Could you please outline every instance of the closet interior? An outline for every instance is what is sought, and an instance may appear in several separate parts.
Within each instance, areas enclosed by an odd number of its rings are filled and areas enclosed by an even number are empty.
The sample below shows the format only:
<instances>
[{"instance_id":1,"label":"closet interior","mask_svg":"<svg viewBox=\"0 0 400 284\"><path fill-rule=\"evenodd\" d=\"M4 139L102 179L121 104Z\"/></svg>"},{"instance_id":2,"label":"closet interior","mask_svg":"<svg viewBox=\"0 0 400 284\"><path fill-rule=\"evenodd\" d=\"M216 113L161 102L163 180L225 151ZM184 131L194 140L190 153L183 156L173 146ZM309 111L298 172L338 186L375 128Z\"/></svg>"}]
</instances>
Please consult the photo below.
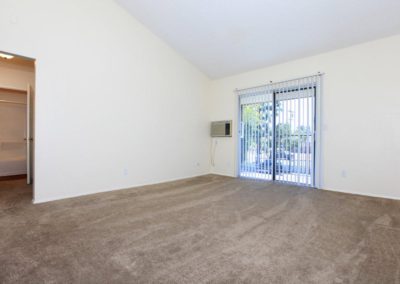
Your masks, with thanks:
<instances>
[{"instance_id":1,"label":"closet interior","mask_svg":"<svg viewBox=\"0 0 400 284\"><path fill-rule=\"evenodd\" d=\"M34 73L34 61L28 59L15 57L15 56L4 58L0 54L0 180L7 179L26 178L28 184L32 182L33 163L32 159L33 155L33 99Z\"/></svg>"}]
</instances>

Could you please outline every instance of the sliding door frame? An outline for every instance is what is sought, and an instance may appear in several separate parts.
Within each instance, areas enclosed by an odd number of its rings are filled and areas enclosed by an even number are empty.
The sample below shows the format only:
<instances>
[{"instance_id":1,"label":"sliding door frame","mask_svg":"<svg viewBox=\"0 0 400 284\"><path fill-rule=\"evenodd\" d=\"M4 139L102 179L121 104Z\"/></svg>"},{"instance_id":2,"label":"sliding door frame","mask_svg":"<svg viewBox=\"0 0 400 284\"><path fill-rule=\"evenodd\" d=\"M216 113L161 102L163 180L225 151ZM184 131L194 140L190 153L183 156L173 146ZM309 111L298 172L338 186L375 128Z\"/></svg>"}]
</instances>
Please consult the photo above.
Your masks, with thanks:
<instances>
[{"instance_id":1,"label":"sliding door frame","mask_svg":"<svg viewBox=\"0 0 400 284\"><path fill-rule=\"evenodd\" d=\"M314 116L313 122L314 124L312 132L313 136L313 149L312 183L311 188L321 188L322 180L321 166L322 162L321 157L321 102L322 82L323 84L322 76L323 74L319 73L320 78L319 83L311 85L309 88L313 88L313 94L314 102L313 106ZM241 151L242 147L242 112L241 97L235 89L235 93L237 96L237 107L238 113L237 117L238 121L237 126L237 136L236 159L236 176L240 178L242 164L241 166L242 155ZM273 139L272 146L273 144L272 155L272 182L280 182L276 180L276 105L276 94L280 91L274 87L272 90L273 112L272 120L273 130ZM307 87L294 87L291 90L296 91L307 89Z\"/></svg>"},{"instance_id":2,"label":"sliding door frame","mask_svg":"<svg viewBox=\"0 0 400 284\"><path fill-rule=\"evenodd\" d=\"M272 130L273 134L272 145L272 181L276 181L276 91L274 88L272 91L272 92L273 113L272 114Z\"/></svg>"}]
</instances>

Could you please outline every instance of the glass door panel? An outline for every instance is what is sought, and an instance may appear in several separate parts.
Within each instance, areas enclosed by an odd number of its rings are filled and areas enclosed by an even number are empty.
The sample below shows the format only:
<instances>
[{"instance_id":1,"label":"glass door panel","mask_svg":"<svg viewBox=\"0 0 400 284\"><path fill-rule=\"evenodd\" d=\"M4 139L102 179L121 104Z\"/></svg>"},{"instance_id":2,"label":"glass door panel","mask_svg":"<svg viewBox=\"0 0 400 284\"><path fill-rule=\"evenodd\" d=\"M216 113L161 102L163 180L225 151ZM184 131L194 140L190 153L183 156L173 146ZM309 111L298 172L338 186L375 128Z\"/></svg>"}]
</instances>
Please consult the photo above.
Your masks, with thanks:
<instances>
[{"instance_id":1,"label":"glass door panel","mask_svg":"<svg viewBox=\"0 0 400 284\"><path fill-rule=\"evenodd\" d=\"M291 89L275 93L276 114L275 125L275 152L276 156L275 163L275 172L274 174L275 180L309 186L314 186L313 176L314 164L314 133L315 125L314 120L315 116L314 105L315 103L314 88L305 88L301 89Z\"/></svg>"},{"instance_id":2,"label":"glass door panel","mask_svg":"<svg viewBox=\"0 0 400 284\"><path fill-rule=\"evenodd\" d=\"M272 180L273 170L273 100L268 101L241 105L241 129L240 176L245 177L257 178L261 179Z\"/></svg>"}]
</instances>

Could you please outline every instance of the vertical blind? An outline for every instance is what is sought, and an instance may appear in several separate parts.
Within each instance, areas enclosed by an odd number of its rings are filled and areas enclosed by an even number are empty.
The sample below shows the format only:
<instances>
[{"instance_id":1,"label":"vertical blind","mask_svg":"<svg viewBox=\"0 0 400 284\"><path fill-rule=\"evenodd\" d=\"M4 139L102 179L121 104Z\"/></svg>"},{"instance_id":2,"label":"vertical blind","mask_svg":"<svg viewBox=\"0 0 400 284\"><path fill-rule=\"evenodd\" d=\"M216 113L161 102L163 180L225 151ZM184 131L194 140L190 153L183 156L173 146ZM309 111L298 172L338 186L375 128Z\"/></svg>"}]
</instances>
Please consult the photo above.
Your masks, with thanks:
<instances>
[{"instance_id":1,"label":"vertical blind","mask_svg":"<svg viewBox=\"0 0 400 284\"><path fill-rule=\"evenodd\" d=\"M308 186L315 186L315 151L316 109L316 96L320 89L321 74L245 89L237 90L240 100L240 159L239 163L240 176L244 177L274 180Z\"/></svg>"}]
</instances>

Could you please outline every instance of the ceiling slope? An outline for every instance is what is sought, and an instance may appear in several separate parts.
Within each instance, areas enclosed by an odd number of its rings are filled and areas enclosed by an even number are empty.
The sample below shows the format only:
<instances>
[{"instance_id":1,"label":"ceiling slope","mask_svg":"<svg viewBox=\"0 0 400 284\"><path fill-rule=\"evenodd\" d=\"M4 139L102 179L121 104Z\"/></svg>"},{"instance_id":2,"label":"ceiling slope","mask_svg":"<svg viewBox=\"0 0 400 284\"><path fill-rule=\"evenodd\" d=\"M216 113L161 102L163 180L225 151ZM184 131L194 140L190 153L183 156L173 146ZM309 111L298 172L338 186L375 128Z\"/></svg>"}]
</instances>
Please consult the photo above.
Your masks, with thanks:
<instances>
[{"instance_id":1,"label":"ceiling slope","mask_svg":"<svg viewBox=\"0 0 400 284\"><path fill-rule=\"evenodd\" d=\"M206 0L115 0L127 9L131 14L200 69L212 78L218 78L259 68L364 42L400 33L400 0L394 0Z\"/></svg>"}]
</instances>

